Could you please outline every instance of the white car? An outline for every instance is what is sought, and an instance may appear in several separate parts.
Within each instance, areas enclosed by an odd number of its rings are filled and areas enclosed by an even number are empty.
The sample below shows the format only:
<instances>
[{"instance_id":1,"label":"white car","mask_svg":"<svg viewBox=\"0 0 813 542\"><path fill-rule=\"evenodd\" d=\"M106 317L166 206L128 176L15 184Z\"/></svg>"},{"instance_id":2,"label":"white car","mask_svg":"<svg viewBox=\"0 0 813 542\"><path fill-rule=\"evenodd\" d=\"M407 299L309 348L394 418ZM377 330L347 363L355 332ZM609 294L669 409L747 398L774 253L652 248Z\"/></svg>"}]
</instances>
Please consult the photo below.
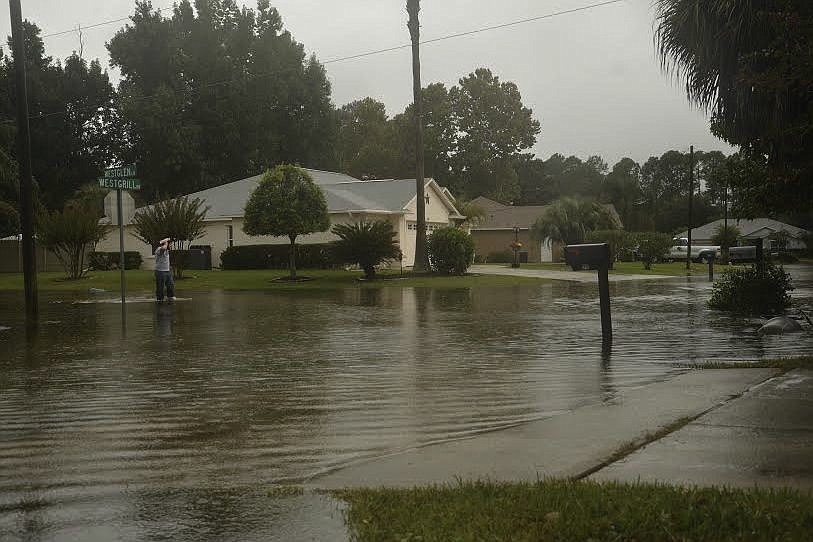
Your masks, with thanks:
<instances>
[{"instance_id":1,"label":"white car","mask_svg":"<svg viewBox=\"0 0 813 542\"><path fill-rule=\"evenodd\" d=\"M693 244L691 248L691 259L696 262L707 262L712 261L717 257L721 250L721 246L706 246ZM672 246L666 258L668 260L685 260L688 248L688 238L674 238Z\"/></svg>"}]
</instances>

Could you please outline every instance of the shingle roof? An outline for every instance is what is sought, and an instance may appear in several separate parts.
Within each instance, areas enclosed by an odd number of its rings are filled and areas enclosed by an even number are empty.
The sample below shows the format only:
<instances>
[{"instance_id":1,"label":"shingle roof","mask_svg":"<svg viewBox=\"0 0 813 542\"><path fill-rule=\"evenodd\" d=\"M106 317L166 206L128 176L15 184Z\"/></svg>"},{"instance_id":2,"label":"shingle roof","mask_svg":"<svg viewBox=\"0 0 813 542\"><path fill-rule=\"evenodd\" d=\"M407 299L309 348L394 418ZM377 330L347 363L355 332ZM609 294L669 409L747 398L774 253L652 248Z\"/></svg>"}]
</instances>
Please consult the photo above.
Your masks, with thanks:
<instances>
[{"instance_id":1,"label":"shingle roof","mask_svg":"<svg viewBox=\"0 0 813 542\"><path fill-rule=\"evenodd\" d=\"M481 207L485 212L485 219L478 224L472 227L472 230L484 230L511 229L514 227L519 227L523 229L529 229L541 215L547 206L508 206L481 196L474 199L471 203Z\"/></svg>"},{"instance_id":2,"label":"shingle roof","mask_svg":"<svg viewBox=\"0 0 813 542\"><path fill-rule=\"evenodd\" d=\"M807 231L798 227L767 218L747 219L743 219L729 218L728 223L738 228L740 232L740 237L746 238L762 230L768 230L759 234L761 236L769 232L771 233L783 230L795 238L799 238ZM718 228L724 224L724 219L720 219L699 227L692 230L693 238L698 239L711 239L715 234ZM677 237L688 237L688 230L678 234Z\"/></svg>"},{"instance_id":3,"label":"shingle roof","mask_svg":"<svg viewBox=\"0 0 813 542\"><path fill-rule=\"evenodd\" d=\"M388 213L402 213L415 196L415 179L393 179L362 181L344 174L308 169L309 173L324 193L330 212L373 211ZM200 198L209 209L206 218L210 220L243 216L245 205L251 193L258 185L264 175L258 175L191 194L189 198Z\"/></svg>"}]
</instances>

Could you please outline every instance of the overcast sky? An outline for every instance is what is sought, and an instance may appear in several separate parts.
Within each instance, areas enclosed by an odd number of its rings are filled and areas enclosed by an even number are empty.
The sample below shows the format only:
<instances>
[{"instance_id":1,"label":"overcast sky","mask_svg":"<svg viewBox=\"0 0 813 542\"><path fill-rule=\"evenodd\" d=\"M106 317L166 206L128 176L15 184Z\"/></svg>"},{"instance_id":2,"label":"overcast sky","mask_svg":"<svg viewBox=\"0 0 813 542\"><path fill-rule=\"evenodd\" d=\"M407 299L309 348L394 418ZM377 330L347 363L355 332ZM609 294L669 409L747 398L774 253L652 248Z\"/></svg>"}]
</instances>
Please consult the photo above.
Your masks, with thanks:
<instances>
[{"instance_id":1,"label":"overcast sky","mask_svg":"<svg viewBox=\"0 0 813 542\"><path fill-rule=\"evenodd\" d=\"M662 73L653 48L653 0L626 0L619 3L426 45L422 49L423 83L442 82L450 86L478 67L488 67L502 79L516 82L527 105L542 124L542 135L533 151L545 158L556 152L584 157L598 153L612 164L624 155L642 161L671 149L731 150L708 132L708 118L685 100L681 85ZM292 34L322 61L409 43L404 0L272 0ZM601 0L423 0L421 16L423 40L590 5ZM369 95L385 103L390 114L400 113L411 100L411 53L405 49L364 58L327 64L337 106ZM38 23L45 35L131 15L134 0L23 0L23 17ZM105 44L125 21L84 30L84 58L100 58L109 65ZM45 38L47 54L61 59L79 49L78 32ZM0 32L10 34L8 3L0 2ZM172 0L153 0L154 7L171 7ZM118 74L111 70L111 77L117 82ZM256 1L239 2L253 7Z\"/></svg>"}]
</instances>

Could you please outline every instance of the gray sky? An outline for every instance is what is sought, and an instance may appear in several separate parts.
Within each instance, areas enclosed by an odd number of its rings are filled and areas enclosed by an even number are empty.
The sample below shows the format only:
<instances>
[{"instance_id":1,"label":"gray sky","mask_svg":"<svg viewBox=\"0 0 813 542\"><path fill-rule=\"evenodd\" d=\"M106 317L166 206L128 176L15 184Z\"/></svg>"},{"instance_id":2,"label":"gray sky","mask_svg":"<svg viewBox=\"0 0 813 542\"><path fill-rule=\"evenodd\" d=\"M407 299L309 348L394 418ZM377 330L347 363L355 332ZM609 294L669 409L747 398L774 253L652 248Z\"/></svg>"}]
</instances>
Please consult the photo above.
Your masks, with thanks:
<instances>
[{"instance_id":1,"label":"gray sky","mask_svg":"<svg viewBox=\"0 0 813 542\"><path fill-rule=\"evenodd\" d=\"M731 151L729 146L709 133L707 116L686 102L680 85L662 73L653 48L653 0L626 0L620 3L427 45L422 48L423 83L442 82L450 86L478 67L488 67L502 79L517 83L525 101L542 124L542 133L534 151L544 158L554 153L603 156L611 165L625 155L640 161L671 149L687 150L692 143L698 149ZM272 0L295 38L324 61L410 42L404 0ZM423 40L585 6L600 0L423 0L421 16ZM399 113L411 100L411 54L408 49L327 65L337 106L369 95L385 103L390 114ZM134 0L23 0L23 16L37 23L48 34L131 15ZM84 30L84 57L108 60L105 44L124 22ZM45 38L47 54L62 59L79 48L78 33ZM8 3L0 1L0 32L9 35ZM171 7L172 0L153 0L154 7ZM241 2L253 7L256 1ZM119 76L111 70L114 81Z\"/></svg>"}]
</instances>

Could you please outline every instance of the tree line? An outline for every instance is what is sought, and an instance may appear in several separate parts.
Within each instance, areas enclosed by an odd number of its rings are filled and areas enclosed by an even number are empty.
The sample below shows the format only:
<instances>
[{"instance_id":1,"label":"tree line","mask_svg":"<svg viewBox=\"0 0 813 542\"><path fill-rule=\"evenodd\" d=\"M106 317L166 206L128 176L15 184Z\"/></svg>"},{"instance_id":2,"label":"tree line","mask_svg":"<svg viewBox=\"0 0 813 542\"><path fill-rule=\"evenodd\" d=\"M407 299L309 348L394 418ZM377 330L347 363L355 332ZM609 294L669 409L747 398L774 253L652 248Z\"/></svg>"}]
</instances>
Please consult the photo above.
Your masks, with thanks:
<instances>
[{"instance_id":1,"label":"tree line","mask_svg":"<svg viewBox=\"0 0 813 542\"><path fill-rule=\"evenodd\" d=\"M121 80L115 88L98 60L89 61L75 53L62 62L47 55L38 27L28 21L24 24L35 182L42 207L61 210L81 186L94 181L108 164L138 163L146 201L193 192L262 172L282 163L344 172L359 178L407 178L415 175L414 107L389 117L383 103L368 97L337 108L324 65L285 29L279 12L265 0L259 0L256 9L241 7L233 0L181 0L167 17L146 1L138 1L131 19L108 43L111 65L121 70ZM545 204L564 197L581 197L614 204L627 229L671 231L685 227L689 163L686 151L671 151L640 164L627 157L610 167L600 156L582 158L555 154L544 161L530 153L543 129L514 83L503 80L486 67L462 76L457 85L431 84L421 90L426 176L435 178L463 200L484 196L509 204ZM721 216L724 186L731 185L731 203L751 214L800 205L765 195L773 157L750 146L731 158L718 152L696 153L696 224ZM4 51L0 57L0 201L16 202L13 60ZM810 225L809 207L801 206L794 222Z\"/></svg>"}]
</instances>

